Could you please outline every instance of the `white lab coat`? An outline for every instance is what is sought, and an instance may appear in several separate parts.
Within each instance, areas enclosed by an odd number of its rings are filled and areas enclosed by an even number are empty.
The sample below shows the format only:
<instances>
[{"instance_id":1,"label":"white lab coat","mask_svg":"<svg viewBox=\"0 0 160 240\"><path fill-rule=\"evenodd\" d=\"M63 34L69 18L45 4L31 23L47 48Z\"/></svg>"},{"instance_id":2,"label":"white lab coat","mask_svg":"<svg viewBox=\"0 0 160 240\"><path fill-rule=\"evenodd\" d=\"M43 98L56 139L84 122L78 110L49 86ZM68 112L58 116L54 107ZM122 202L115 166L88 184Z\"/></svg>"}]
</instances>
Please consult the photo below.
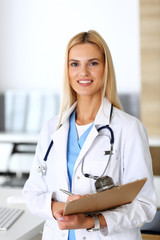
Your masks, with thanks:
<instances>
[{"instance_id":1,"label":"white lab coat","mask_svg":"<svg viewBox=\"0 0 160 240\"><path fill-rule=\"evenodd\" d=\"M88 232L84 229L75 231L77 240L84 239L95 240L100 239L117 240L140 240L141 236L139 228L142 224L153 219L157 206L157 201L153 181L152 170L152 166L148 143L147 135L143 125L139 120L114 107L110 126L113 130L115 139L114 148L114 153L105 174L111 176L116 183L124 184L146 177L147 181L142 189L133 202L108 211L103 211L102 213L106 220L108 227L97 232ZM44 229L43 240L54 240L62 239L67 240L68 230L60 230L58 226L57 221L53 218L51 210L51 199L66 202L67 196L58 189L69 189L69 184L66 161L67 139L69 124L69 117L76 105L76 102L71 108L63 120L62 126L57 130L55 130L58 122L58 116L49 121L42 131L37 147L33 165L29 178L24 187L23 193L28 207L32 212L46 219ZM89 134L83 146L75 164L72 183L72 191L76 194L87 194L95 191L94 180L86 178L82 175L81 168L82 159L84 158L84 171L93 175L101 175L105 168L108 157L103 154L104 151L109 149L109 142L106 135L110 136L109 131L105 129L98 133L97 128L104 125L109 124L109 118L111 105L107 99L104 99L104 102L100 108L95 120L94 125ZM47 162L47 171L46 175L41 177L37 171L38 166L42 164L43 159L51 139L55 142L49 154Z\"/></svg>"}]
</instances>

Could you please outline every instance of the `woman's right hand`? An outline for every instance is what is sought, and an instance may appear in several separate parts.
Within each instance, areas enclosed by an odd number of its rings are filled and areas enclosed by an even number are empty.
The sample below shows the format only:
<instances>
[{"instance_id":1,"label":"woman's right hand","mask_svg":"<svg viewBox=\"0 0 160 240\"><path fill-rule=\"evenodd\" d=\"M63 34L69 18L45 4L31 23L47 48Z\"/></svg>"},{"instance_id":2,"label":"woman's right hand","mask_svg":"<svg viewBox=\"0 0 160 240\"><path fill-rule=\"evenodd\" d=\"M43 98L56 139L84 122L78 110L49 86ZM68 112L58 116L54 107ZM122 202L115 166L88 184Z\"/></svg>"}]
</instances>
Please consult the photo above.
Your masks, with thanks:
<instances>
[{"instance_id":1,"label":"woman's right hand","mask_svg":"<svg viewBox=\"0 0 160 240\"><path fill-rule=\"evenodd\" d=\"M51 205L52 213L53 217L56 219L55 213L61 210L62 211L64 211L65 203L62 202L52 201ZM72 195L68 196L66 203L68 203L68 202L76 200L81 198L82 197L87 196L88 194L86 195L82 195L84 196L78 195Z\"/></svg>"},{"instance_id":2,"label":"woman's right hand","mask_svg":"<svg viewBox=\"0 0 160 240\"><path fill-rule=\"evenodd\" d=\"M65 203L61 202L53 201L52 199L51 206L52 214L55 219L56 219L55 214L56 212L60 210L64 210Z\"/></svg>"}]
</instances>

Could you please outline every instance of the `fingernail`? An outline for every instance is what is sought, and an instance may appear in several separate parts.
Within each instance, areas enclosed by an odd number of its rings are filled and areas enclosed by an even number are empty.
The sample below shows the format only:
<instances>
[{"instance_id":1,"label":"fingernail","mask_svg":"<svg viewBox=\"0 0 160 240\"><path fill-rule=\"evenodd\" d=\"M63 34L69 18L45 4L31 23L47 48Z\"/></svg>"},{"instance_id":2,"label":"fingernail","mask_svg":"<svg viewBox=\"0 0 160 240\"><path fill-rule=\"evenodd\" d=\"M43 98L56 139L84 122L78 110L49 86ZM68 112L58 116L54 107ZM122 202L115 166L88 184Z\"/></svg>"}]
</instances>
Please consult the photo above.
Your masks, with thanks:
<instances>
[{"instance_id":1,"label":"fingernail","mask_svg":"<svg viewBox=\"0 0 160 240\"><path fill-rule=\"evenodd\" d=\"M58 219L59 221L63 221L65 219L63 217L59 217Z\"/></svg>"}]
</instances>

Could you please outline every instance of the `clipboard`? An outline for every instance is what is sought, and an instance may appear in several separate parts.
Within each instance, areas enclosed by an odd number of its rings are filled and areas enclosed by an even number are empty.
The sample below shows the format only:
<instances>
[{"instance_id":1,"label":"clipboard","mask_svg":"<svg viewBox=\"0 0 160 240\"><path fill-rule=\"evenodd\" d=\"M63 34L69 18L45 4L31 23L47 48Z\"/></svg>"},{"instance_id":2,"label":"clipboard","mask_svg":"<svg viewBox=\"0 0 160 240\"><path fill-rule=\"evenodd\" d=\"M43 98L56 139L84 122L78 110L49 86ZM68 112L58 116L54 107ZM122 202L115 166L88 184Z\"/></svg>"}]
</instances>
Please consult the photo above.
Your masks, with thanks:
<instances>
[{"instance_id":1,"label":"clipboard","mask_svg":"<svg viewBox=\"0 0 160 240\"><path fill-rule=\"evenodd\" d=\"M135 198L142 188L147 180L147 178L144 178L133 182L122 185L117 186L111 189L85 196L79 199L66 203L65 206L63 215L67 215L81 213L93 213L106 210L120 206L129 203L131 203Z\"/></svg>"}]
</instances>

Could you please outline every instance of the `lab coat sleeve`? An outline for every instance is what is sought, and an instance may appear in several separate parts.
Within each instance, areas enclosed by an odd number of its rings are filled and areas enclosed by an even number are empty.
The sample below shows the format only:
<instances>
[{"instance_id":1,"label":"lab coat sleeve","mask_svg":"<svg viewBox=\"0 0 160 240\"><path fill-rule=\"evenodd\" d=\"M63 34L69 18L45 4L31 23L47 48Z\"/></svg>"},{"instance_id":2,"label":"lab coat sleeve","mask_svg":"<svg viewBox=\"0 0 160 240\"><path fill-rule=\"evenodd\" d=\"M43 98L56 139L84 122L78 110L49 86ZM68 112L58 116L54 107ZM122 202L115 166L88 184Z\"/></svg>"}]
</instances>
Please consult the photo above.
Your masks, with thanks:
<instances>
[{"instance_id":1,"label":"lab coat sleeve","mask_svg":"<svg viewBox=\"0 0 160 240\"><path fill-rule=\"evenodd\" d=\"M27 205L27 207L33 214L38 215L45 219L50 218L54 219L52 213L51 208L51 202L53 193L48 191L47 185L45 181L45 177L43 176L41 177L37 170L38 166L42 165L42 160L43 162L44 155L51 140L49 136L49 131L48 127L44 127L40 135L39 141L37 145L35 156L33 161L33 165L31 169L30 175L28 180L27 180L23 189L23 193L24 199Z\"/></svg>"},{"instance_id":2,"label":"lab coat sleeve","mask_svg":"<svg viewBox=\"0 0 160 240\"><path fill-rule=\"evenodd\" d=\"M122 185L123 184L127 183L146 177L147 181L144 186L135 199L132 203L121 206L111 210L102 212L102 213L105 218L107 223L107 229L102 229L101 233L104 235L111 235L115 233L124 231L130 229L136 228L142 226L144 223L152 220L156 212L157 206L157 200L153 182L152 165L151 158L149 150L149 146L146 131L142 123L135 119L132 123L125 138L123 145L121 149L121 175L120 180Z\"/></svg>"}]
</instances>

